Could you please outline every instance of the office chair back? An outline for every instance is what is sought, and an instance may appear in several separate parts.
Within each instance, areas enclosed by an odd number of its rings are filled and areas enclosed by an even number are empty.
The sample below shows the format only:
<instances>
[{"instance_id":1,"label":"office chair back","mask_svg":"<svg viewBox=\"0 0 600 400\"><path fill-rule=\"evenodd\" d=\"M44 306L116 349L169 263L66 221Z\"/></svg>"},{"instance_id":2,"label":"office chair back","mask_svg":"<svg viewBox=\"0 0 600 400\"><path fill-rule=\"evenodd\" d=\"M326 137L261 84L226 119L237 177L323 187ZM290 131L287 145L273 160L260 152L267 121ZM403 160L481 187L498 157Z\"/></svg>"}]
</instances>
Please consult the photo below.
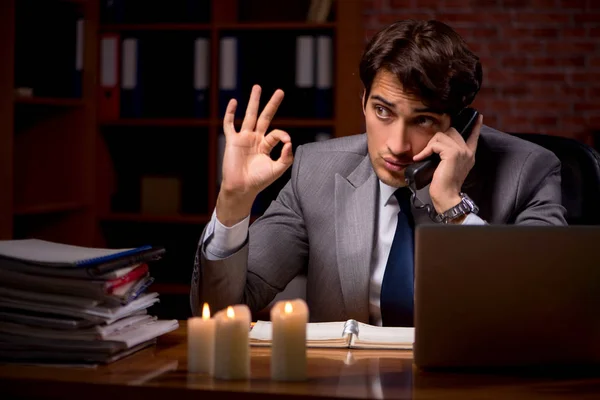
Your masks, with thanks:
<instances>
[{"instance_id":1,"label":"office chair back","mask_svg":"<svg viewBox=\"0 0 600 400\"><path fill-rule=\"evenodd\" d=\"M553 152L561 160L562 199L563 205L567 211L567 222L571 225L600 225L600 155L591 147L575 139L541 134L519 133L512 133L513 135L541 146Z\"/></svg>"}]
</instances>

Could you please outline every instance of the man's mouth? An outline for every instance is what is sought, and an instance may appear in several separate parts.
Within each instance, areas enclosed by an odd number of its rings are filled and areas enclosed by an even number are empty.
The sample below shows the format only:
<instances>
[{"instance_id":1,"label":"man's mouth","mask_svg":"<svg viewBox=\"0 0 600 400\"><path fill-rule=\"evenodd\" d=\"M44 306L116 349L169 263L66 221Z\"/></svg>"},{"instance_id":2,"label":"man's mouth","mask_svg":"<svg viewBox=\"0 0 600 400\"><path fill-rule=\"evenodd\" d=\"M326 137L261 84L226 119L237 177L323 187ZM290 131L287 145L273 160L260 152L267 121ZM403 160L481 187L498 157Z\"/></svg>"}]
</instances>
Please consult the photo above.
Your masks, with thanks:
<instances>
[{"instance_id":1,"label":"man's mouth","mask_svg":"<svg viewBox=\"0 0 600 400\"><path fill-rule=\"evenodd\" d=\"M400 171L404 170L407 166L411 164L403 160L398 160L391 158L383 158L385 165L385 166L388 170L395 171Z\"/></svg>"}]
</instances>

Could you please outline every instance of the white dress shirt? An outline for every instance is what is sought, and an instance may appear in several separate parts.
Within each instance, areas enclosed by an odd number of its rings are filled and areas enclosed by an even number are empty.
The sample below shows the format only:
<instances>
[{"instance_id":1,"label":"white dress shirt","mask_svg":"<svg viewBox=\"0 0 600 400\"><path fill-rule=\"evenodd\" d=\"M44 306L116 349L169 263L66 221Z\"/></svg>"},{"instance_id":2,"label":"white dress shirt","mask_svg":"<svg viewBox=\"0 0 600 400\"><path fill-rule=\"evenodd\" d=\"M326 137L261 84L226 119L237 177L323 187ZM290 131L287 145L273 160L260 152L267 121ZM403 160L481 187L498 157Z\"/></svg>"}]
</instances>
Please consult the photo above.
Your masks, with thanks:
<instances>
[{"instance_id":1,"label":"white dress shirt","mask_svg":"<svg viewBox=\"0 0 600 400\"><path fill-rule=\"evenodd\" d=\"M380 299L381 289L384 273L395 232L399 207L398 201L393 194L396 188L379 181L379 206L377 210L377 234L371 258L371 271L369 287L369 306L371 322L376 325L381 325ZM212 217L206 229L205 241L210 238L205 248L207 258L211 260L217 260L225 258L235 253L244 245L248 232L250 216L230 228L222 225L216 216L216 211L213 211ZM474 214L469 214L461 223L467 225L482 225L486 222Z\"/></svg>"}]
</instances>

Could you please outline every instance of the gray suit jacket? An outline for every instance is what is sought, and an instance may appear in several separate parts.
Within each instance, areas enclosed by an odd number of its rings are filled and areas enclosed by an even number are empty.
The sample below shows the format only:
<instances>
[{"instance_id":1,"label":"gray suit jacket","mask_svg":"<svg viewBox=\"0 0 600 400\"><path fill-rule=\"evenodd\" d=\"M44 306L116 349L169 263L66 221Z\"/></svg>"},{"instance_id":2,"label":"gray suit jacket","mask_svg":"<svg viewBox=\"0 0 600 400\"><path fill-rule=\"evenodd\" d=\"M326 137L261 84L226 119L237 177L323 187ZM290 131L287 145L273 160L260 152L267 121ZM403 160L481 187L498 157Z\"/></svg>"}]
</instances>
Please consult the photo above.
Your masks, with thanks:
<instances>
[{"instance_id":1,"label":"gray suit jacket","mask_svg":"<svg viewBox=\"0 0 600 400\"><path fill-rule=\"evenodd\" d=\"M369 322L369 285L376 219L378 180L368 156L366 135L362 134L299 146L296 152L290 180L262 217L251 225L247 242L238 252L223 260L211 261L206 259L202 244L205 240L206 228L202 235L196 256L192 282L191 301L193 313L199 313L201 302L208 302L214 311L232 304L245 303L254 311L262 310L299 272L307 275L306 295L312 321L337 321L351 318L365 322ZM538 146L484 126L479 139L475 165L462 188L480 208L479 216L492 224L534 224L565 225L565 211L561 204L560 163L554 154ZM416 224L431 223L425 210L412 209ZM423 202L431 202L426 186L417 195Z\"/></svg>"}]
</instances>

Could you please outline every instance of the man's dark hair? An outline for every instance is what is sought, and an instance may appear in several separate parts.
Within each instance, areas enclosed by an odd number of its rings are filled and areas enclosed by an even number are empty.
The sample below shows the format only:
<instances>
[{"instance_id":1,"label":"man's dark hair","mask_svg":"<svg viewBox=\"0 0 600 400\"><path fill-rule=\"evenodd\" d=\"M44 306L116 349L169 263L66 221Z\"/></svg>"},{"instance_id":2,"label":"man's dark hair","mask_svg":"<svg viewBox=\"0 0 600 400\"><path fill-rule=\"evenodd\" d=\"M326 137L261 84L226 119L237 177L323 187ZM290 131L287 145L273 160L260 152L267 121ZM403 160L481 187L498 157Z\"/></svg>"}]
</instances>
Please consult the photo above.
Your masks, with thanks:
<instances>
[{"instance_id":1,"label":"man's dark hair","mask_svg":"<svg viewBox=\"0 0 600 400\"><path fill-rule=\"evenodd\" d=\"M360 77L365 89L363 104L365 108L376 74L382 70L386 70L396 76L406 92L417 97L427 106L438 112L454 115L472 102L481 86L482 78L482 68L478 57L468 49L462 37L446 24L435 20L427 21L404 20L396 22L377 33L368 43L360 63Z\"/></svg>"}]
</instances>

